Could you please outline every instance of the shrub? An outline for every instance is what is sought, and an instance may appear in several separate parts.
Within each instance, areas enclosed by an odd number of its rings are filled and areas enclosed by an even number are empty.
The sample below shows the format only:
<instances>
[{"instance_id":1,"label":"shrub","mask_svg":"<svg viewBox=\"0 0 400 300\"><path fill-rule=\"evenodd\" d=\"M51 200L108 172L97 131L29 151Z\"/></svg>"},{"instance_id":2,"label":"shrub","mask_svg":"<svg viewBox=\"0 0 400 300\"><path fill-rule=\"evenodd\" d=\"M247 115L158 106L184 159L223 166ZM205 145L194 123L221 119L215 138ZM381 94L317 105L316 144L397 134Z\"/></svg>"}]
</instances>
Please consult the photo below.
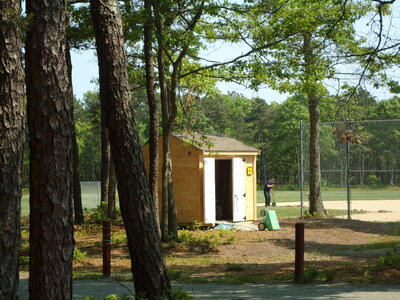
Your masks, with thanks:
<instances>
[{"instance_id":1,"label":"shrub","mask_svg":"<svg viewBox=\"0 0 400 300\"><path fill-rule=\"evenodd\" d=\"M20 256L19 259L19 263L21 266L25 265L29 265L29 256Z\"/></svg>"},{"instance_id":2,"label":"shrub","mask_svg":"<svg viewBox=\"0 0 400 300\"><path fill-rule=\"evenodd\" d=\"M396 248L393 249L393 250L386 253L385 256L382 256L378 258L378 266L383 267L389 267L400 268L400 254L397 254L396 252Z\"/></svg>"},{"instance_id":3,"label":"shrub","mask_svg":"<svg viewBox=\"0 0 400 300\"><path fill-rule=\"evenodd\" d=\"M82 251L79 249L75 247L74 250L73 257L73 261L76 262L81 262L83 260L87 257L87 252Z\"/></svg>"},{"instance_id":4,"label":"shrub","mask_svg":"<svg viewBox=\"0 0 400 300\"><path fill-rule=\"evenodd\" d=\"M373 175L371 174L370 176L369 174L365 180L365 183L369 185L378 185L379 181L378 177L376 176L378 175Z\"/></svg>"},{"instance_id":5,"label":"shrub","mask_svg":"<svg viewBox=\"0 0 400 300\"><path fill-rule=\"evenodd\" d=\"M319 273L318 269L314 268L309 268L304 271L304 275L302 279L303 282L305 283L309 283L314 281L318 278L319 274Z\"/></svg>"},{"instance_id":6,"label":"shrub","mask_svg":"<svg viewBox=\"0 0 400 300\"><path fill-rule=\"evenodd\" d=\"M199 230L194 231L186 230L180 230L178 236L178 241L187 245L192 248L199 248L203 253L211 251L216 251L218 246L225 244L230 244L235 243L236 239L232 231L226 230L212 231L214 230L205 230L207 231Z\"/></svg>"}]
</instances>

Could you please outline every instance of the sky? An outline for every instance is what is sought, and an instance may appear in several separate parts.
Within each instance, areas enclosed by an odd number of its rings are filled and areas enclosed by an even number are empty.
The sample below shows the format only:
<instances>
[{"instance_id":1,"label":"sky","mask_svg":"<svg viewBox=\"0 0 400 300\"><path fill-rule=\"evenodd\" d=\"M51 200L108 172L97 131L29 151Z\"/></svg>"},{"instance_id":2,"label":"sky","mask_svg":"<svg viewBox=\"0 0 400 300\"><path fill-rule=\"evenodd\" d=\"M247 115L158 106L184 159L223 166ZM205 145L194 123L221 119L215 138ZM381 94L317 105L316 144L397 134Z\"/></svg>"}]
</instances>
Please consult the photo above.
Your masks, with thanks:
<instances>
[{"instance_id":1,"label":"sky","mask_svg":"<svg viewBox=\"0 0 400 300\"><path fill-rule=\"evenodd\" d=\"M98 90L96 83L98 76L98 71L97 60L95 50L75 51L73 50L71 54L73 67L72 78L73 82L74 94L78 99L82 99L85 92L89 91ZM289 94L283 94L268 88L264 87L256 91L234 83L221 82L216 85L223 93L236 92L241 94L248 98L259 97L265 100L267 103L276 102L280 103L286 100ZM239 46L230 44L211 47L205 51L201 56L206 57L212 60L221 60L221 55L224 61L248 51ZM400 36L400 1L396 1L393 7L394 14L390 25L399 32L398 37ZM371 94L375 96L378 100L390 98L393 95L385 88L375 89L371 87L367 87ZM364 31L366 21L362 20L357 26L360 32ZM396 80L400 80L396 73L399 70L392 70L391 74Z\"/></svg>"},{"instance_id":2,"label":"sky","mask_svg":"<svg viewBox=\"0 0 400 300\"><path fill-rule=\"evenodd\" d=\"M79 99L83 99L83 94L88 91L97 90L96 80L98 77L98 70L96 54L95 55L95 50L76 51L74 49L71 53L72 62L73 66L72 77L74 92L75 96ZM260 90L256 91L234 83L221 82L217 84L218 89L225 93L231 92L233 91L241 94L248 98L259 97L267 101L268 103L273 102L284 102L289 95L287 94L280 94L279 92L266 88L261 88ZM238 51L231 51L232 55ZM211 55L206 54L209 58Z\"/></svg>"}]
</instances>

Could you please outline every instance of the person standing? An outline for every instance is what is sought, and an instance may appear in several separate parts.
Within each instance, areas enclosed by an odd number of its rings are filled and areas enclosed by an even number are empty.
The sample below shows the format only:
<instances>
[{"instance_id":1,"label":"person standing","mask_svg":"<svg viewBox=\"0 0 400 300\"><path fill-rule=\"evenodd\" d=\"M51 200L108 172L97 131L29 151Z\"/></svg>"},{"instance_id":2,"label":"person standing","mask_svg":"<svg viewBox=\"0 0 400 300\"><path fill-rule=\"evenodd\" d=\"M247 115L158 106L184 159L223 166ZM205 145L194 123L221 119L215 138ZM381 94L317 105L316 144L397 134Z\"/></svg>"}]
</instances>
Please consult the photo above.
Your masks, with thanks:
<instances>
[{"instance_id":1,"label":"person standing","mask_svg":"<svg viewBox=\"0 0 400 300\"><path fill-rule=\"evenodd\" d=\"M271 192L274 186L275 180L273 178L271 179L268 178L264 186L264 190L265 204L266 207L270 206L271 200Z\"/></svg>"}]
</instances>

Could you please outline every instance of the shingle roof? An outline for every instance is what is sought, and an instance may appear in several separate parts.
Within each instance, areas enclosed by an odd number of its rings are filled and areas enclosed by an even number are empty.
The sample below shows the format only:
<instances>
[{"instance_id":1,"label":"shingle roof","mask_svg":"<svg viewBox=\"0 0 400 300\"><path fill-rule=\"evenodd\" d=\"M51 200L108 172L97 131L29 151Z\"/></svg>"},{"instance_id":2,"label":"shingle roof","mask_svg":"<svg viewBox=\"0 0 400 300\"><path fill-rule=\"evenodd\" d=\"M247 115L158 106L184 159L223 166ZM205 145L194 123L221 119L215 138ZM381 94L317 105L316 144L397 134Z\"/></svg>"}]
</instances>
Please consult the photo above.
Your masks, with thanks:
<instances>
[{"instance_id":1,"label":"shingle roof","mask_svg":"<svg viewBox=\"0 0 400 300\"><path fill-rule=\"evenodd\" d=\"M200 149L204 151L221 152L259 152L259 150L253 147L247 145L233 138L220 134L198 134L174 133L173 136L182 140L187 141L191 144Z\"/></svg>"}]
</instances>

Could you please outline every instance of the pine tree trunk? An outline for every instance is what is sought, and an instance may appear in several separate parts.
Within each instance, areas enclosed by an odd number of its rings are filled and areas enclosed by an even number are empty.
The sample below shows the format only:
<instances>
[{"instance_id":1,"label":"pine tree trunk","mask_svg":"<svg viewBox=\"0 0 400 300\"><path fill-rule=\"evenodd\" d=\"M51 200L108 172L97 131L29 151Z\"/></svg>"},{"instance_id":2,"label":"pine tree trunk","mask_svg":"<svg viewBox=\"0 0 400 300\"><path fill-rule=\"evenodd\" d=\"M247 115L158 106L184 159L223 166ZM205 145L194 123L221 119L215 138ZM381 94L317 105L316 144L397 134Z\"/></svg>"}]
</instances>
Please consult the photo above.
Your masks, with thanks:
<instances>
[{"instance_id":1,"label":"pine tree trunk","mask_svg":"<svg viewBox=\"0 0 400 300\"><path fill-rule=\"evenodd\" d=\"M73 192L74 217L75 224L84 224L84 219L82 203L81 191L79 171L79 160L78 147L76 137L75 123L74 114L74 102L73 89L71 84L70 94L71 108L72 106L71 114L72 122L71 126L72 134L72 144L73 166L73 182L72 186ZM69 42L67 42L66 47L66 59L68 70L68 76L71 83L72 83L72 64L70 52Z\"/></svg>"},{"instance_id":2,"label":"pine tree trunk","mask_svg":"<svg viewBox=\"0 0 400 300\"><path fill-rule=\"evenodd\" d=\"M151 0L144 0L144 6L146 13L146 21L144 25L144 49L146 72L146 87L150 118L149 150L149 178L150 190L155 203L156 215L159 216L158 201L158 186L159 168L158 145L158 125L159 127L158 116L157 101L155 95L154 86L155 86L154 63L152 48L152 42L153 38L152 35L153 21L151 13Z\"/></svg>"},{"instance_id":3,"label":"pine tree trunk","mask_svg":"<svg viewBox=\"0 0 400 300\"><path fill-rule=\"evenodd\" d=\"M11 300L18 299L19 274L18 269L18 254L20 235L21 180L24 133L24 76L21 53L22 42L18 25L21 9L20 0L5 0L0 2L0 117L0 242L0 300Z\"/></svg>"},{"instance_id":4,"label":"pine tree trunk","mask_svg":"<svg viewBox=\"0 0 400 300\"><path fill-rule=\"evenodd\" d=\"M159 297L171 299L170 290L170 284L164 259L156 219L154 202L151 196L138 134L130 107L131 98L128 80L127 67L127 61L125 53L121 19L117 2L113 0L91 0L91 10L96 36L96 45L99 63L100 84L105 86L100 90L106 92L107 102L107 127L110 132L110 139L112 155L114 161L117 180L121 211L125 226L132 265L132 270L136 294L143 294L151 300Z\"/></svg>"},{"instance_id":5,"label":"pine tree trunk","mask_svg":"<svg viewBox=\"0 0 400 300\"><path fill-rule=\"evenodd\" d=\"M66 59L66 28L68 20L67 13L64 1L56 0L51 1L27 0L27 14L33 17L27 36L26 57L28 112L28 119L30 142L30 268L29 290L30 299L72 299L73 222L72 217L72 163L73 159L72 150L71 84L69 80Z\"/></svg>"},{"instance_id":6,"label":"pine tree trunk","mask_svg":"<svg viewBox=\"0 0 400 300\"><path fill-rule=\"evenodd\" d=\"M115 169L112 157L110 157L109 179L109 186L108 193L109 191L108 198L108 207L107 211L108 215L108 219L115 220L117 216L116 211L116 193L117 183L116 178Z\"/></svg>"},{"instance_id":7,"label":"pine tree trunk","mask_svg":"<svg viewBox=\"0 0 400 300\"><path fill-rule=\"evenodd\" d=\"M161 233L161 237L163 241L168 240L168 177L167 173L169 160L167 159L168 153L167 149L169 149L169 136L165 122L167 122L168 116L167 92L167 88L165 78L165 70L164 53L161 46L159 47L157 55L158 59L158 64L160 91L160 95L162 111L163 139L163 150L162 179L162 197L160 229ZM159 29L160 33L163 31Z\"/></svg>"},{"instance_id":8,"label":"pine tree trunk","mask_svg":"<svg viewBox=\"0 0 400 300\"><path fill-rule=\"evenodd\" d=\"M178 231L177 214L176 201L175 201L173 184L172 171L172 162L171 157L169 154L170 163L167 165L169 166L168 171L168 219L168 233L169 237L177 238L178 236Z\"/></svg>"},{"instance_id":9,"label":"pine tree trunk","mask_svg":"<svg viewBox=\"0 0 400 300\"><path fill-rule=\"evenodd\" d=\"M108 130L106 126L106 113L105 102L107 101L104 94L104 89L100 88L101 117L101 196L100 194L101 204L110 202L108 198L109 196L109 183L111 152L110 147L109 134Z\"/></svg>"},{"instance_id":10,"label":"pine tree trunk","mask_svg":"<svg viewBox=\"0 0 400 300\"><path fill-rule=\"evenodd\" d=\"M168 177L169 164L171 163L170 158L169 143L169 139L168 134L163 134L163 150L162 181L162 202L161 221L160 225L161 235L162 241L166 242L169 238L168 229L169 228L168 223L169 219L168 215L169 209L169 188L168 181L169 175Z\"/></svg>"}]
</instances>

